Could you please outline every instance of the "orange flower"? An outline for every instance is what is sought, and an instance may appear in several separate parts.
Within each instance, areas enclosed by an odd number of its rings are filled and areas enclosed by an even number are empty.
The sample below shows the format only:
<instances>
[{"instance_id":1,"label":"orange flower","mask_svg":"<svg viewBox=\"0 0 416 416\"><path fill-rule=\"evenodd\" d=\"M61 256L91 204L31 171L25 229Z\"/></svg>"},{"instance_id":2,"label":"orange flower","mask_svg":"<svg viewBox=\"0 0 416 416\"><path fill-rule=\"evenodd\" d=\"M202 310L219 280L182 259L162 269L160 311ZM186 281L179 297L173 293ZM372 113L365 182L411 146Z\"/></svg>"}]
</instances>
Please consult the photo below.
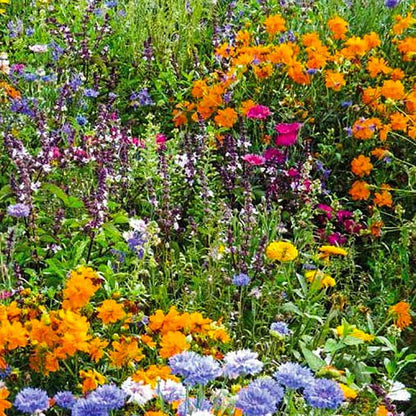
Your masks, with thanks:
<instances>
[{"instance_id":1,"label":"orange flower","mask_svg":"<svg viewBox=\"0 0 416 416\"><path fill-rule=\"evenodd\" d=\"M384 190L381 193L377 193L377 191L374 195L374 204L380 207L384 206L388 206L391 207L393 203L391 194L388 191Z\"/></svg>"},{"instance_id":2,"label":"orange flower","mask_svg":"<svg viewBox=\"0 0 416 416\"><path fill-rule=\"evenodd\" d=\"M387 409L384 405L382 405L378 407L377 410L376 416L388 416L389 413Z\"/></svg>"},{"instance_id":3,"label":"orange flower","mask_svg":"<svg viewBox=\"0 0 416 416\"><path fill-rule=\"evenodd\" d=\"M207 84L205 80L197 80L195 81L194 81L191 93L194 98L201 98L208 89L208 88Z\"/></svg>"},{"instance_id":4,"label":"orange flower","mask_svg":"<svg viewBox=\"0 0 416 416\"><path fill-rule=\"evenodd\" d=\"M392 129L395 130L406 131L407 127L408 119L404 114L397 112L390 116L390 120Z\"/></svg>"},{"instance_id":5,"label":"orange flower","mask_svg":"<svg viewBox=\"0 0 416 416\"><path fill-rule=\"evenodd\" d=\"M140 340L146 345L150 348L154 348L156 347L156 343L153 340L149 335L144 334L140 336Z\"/></svg>"},{"instance_id":6,"label":"orange flower","mask_svg":"<svg viewBox=\"0 0 416 416\"><path fill-rule=\"evenodd\" d=\"M403 31L407 29L411 26L416 23L416 19L412 17L411 13L408 13L406 17L400 16L401 15L395 16L396 23L393 26L392 30L396 35L400 35L404 32Z\"/></svg>"},{"instance_id":7,"label":"orange flower","mask_svg":"<svg viewBox=\"0 0 416 416\"><path fill-rule=\"evenodd\" d=\"M391 75L390 75L392 80L399 80L403 79L406 75L405 75L404 71L399 68L395 68L391 73Z\"/></svg>"},{"instance_id":8,"label":"orange flower","mask_svg":"<svg viewBox=\"0 0 416 416\"><path fill-rule=\"evenodd\" d=\"M112 364L116 367L121 367L126 366L133 362L137 362L143 359L142 349L138 347L138 342L133 339L124 339L120 342L114 341L112 342L113 351L109 353Z\"/></svg>"},{"instance_id":9,"label":"orange flower","mask_svg":"<svg viewBox=\"0 0 416 416\"><path fill-rule=\"evenodd\" d=\"M77 309L81 308L87 304L92 296L100 287L94 283L98 278L98 276L91 268L81 267L76 270L71 272L70 278L69 278L63 291L64 300L61 306L65 309Z\"/></svg>"},{"instance_id":10,"label":"orange flower","mask_svg":"<svg viewBox=\"0 0 416 416\"><path fill-rule=\"evenodd\" d=\"M289 67L287 73L290 78L295 82L298 84L303 85L309 85L311 81L310 80L310 76L305 72L303 67L302 64L298 61L293 61L293 62Z\"/></svg>"},{"instance_id":11,"label":"orange flower","mask_svg":"<svg viewBox=\"0 0 416 416\"><path fill-rule=\"evenodd\" d=\"M250 33L246 30L242 31L237 32L236 38L236 42L242 45L243 46L248 46L250 42L251 38L251 37Z\"/></svg>"},{"instance_id":12,"label":"orange flower","mask_svg":"<svg viewBox=\"0 0 416 416\"><path fill-rule=\"evenodd\" d=\"M379 136L381 141L386 141L388 137L388 133L391 131L391 127L393 127L389 124L385 124L387 125L382 125L379 130Z\"/></svg>"},{"instance_id":13,"label":"orange flower","mask_svg":"<svg viewBox=\"0 0 416 416\"><path fill-rule=\"evenodd\" d=\"M352 186L349 192L353 200L366 200L368 199L370 195L369 186L365 181L355 181Z\"/></svg>"},{"instance_id":14,"label":"orange flower","mask_svg":"<svg viewBox=\"0 0 416 416\"><path fill-rule=\"evenodd\" d=\"M389 155L390 155L390 153L387 149L381 148L376 148L370 153L374 156L379 160L380 160Z\"/></svg>"},{"instance_id":15,"label":"orange flower","mask_svg":"<svg viewBox=\"0 0 416 416\"><path fill-rule=\"evenodd\" d=\"M187 341L186 336L180 332L176 331L172 331L163 335L160 344L161 348L158 354L163 358L168 358L174 355L182 352L189 349L190 345Z\"/></svg>"},{"instance_id":16,"label":"orange flower","mask_svg":"<svg viewBox=\"0 0 416 416\"><path fill-rule=\"evenodd\" d=\"M241 104L240 112L245 116L246 116L248 112L252 107L256 106L256 103L252 100L245 100L247 101L243 101Z\"/></svg>"},{"instance_id":17,"label":"orange flower","mask_svg":"<svg viewBox=\"0 0 416 416\"><path fill-rule=\"evenodd\" d=\"M0 389L0 416L4 416L7 414L3 411L6 409L8 409L12 407L12 403L5 399L9 396L9 392L7 388L3 387L1 388Z\"/></svg>"},{"instance_id":18,"label":"orange flower","mask_svg":"<svg viewBox=\"0 0 416 416\"><path fill-rule=\"evenodd\" d=\"M194 313L189 314L186 320L187 328L188 329L190 333L198 333L203 334L208 332L211 328L212 320L208 318L204 318L202 314L198 312L194 312Z\"/></svg>"},{"instance_id":19,"label":"orange flower","mask_svg":"<svg viewBox=\"0 0 416 416\"><path fill-rule=\"evenodd\" d=\"M375 88L369 87L365 89L364 90L362 96L362 100L364 104L375 104L376 102L380 97L380 92L379 88Z\"/></svg>"},{"instance_id":20,"label":"orange flower","mask_svg":"<svg viewBox=\"0 0 416 416\"><path fill-rule=\"evenodd\" d=\"M95 390L98 386L103 384L106 382L106 378L95 370L91 370L85 371L80 369L79 373L80 377L84 380L82 384L82 392L85 393L89 391Z\"/></svg>"},{"instance_id":21,"label":"orange flower","mask_svg":"<svg viewBox=\"0 0 416 416\"><path fill-rule=\"evenodd\" d=\"M381 235L381 230L384 225L384 222L382 221L376 221L371 224L370 229L371 234L375 237L380 237Z\"/></svg>"},{"instance_id":22,"label":"orange flower","mask_svg":"<svg viewBox=\"0 0 416 416\"><path fill-rule=\"evenodd\" d=\"M21 95L20 92L6 82L5 81L1 81L0 84L0 91L2 88L7 96L13 99L21 99Z\"/></svg>"},{"instance_id":23,"label":"orange flower","mask_svg":"<svg viewBox=\"0 0 416 416\"><path fill-rule=\"evenodd\" d=\"M351 171L356 175L362 177L366 175L369 175L372 169L373 169L373 165L371 163L370 158L363 155L360 155L354 159L351 163Z\"/></svg>"},{"instance_id":24,"label":"orange flower","mask_svg":"<svg viewBox=\"0 0 416 416\"><path fill-rule=\"evenodd\" d=\"M272 64L268 63L260 65L255 65L253 69L254 75L255 73L256 78L261 79L265 79L269 77L273 74L273 68Z\"/></svg>"},{"instance_id":25,"label":"orange flower","mask_svg":"<svg viewBox=\"0 0 416 416\"><path fill-rule=\"evenodd\" d=\"M381 125L380 120L376 118L372 118L368 119L363 118L356 121L352 128L352 133L354 138L365 140L373 137L377 128Z\"/></svg>"},{"instance_id":26,"label":"orange flower","mask_svg":"<svg viewBox=\"0 0 416 416\"><path fill-rule=\"evenodd\" d=\"M101 339L97 337L97 338L92 339L89 344L88 353L92 359L96 362L97 362L101 359L104 354L104 350L109 344L109 342Z\"/></svg>"},{"instance_id":27,"label":"orange flower","mask_svg":"<svg viewBox=\"0 0 416 416\"><path fill-rule=\"evenodd\" d=\"M400 100L404 97L405 93L403 83L402 85L401 81L385 80L387 81L384 81L380 91L383 96L388 99L396 100Z\"/></svg>"},{"instance_id":28,"label":"orange flower","mask_svg":"<svg viewBox=\"0 0 416 416\"><path fill-rule=\"evenodd\" d=\"M101 307L97 308L98 314L98 318L101 319L104 324L113 323L117 322L119 320L123 319L126 315L122 305L117 303L115 300L110 299L103 302Z\"/></svg>"},{"instance_id":29,"label":"orange flower","mask_svg":"<svg viewBox=\"0 0 416 416\"><path fill-rule=\"evenodd\" d=\"M346 34L348 30L348 24L345 20L338 16L335 17L330 19L329 19L327 23L328 26L333 35L333 38L337 40L343 40L346 38Z\"/></svg>"},{"instance_id":30,"label":"orange flower","mask_svg":"<svg viewBox=\"0 0 416 416\"><path fill-rule=\"evenodd\" d=\"M384 58L371 57L368 61L367 65L367 69L369 73L372 78L376 77L380 73L384 74L388 74L393 71L392 70L387 64Z\"/></svg>"},{"instance_id":31,"label":"orange flower","mask_svg":"<svg viewBox=\"0 0 416 416\"><path fill-rule=\"evenodd\" d=\"M168 416L167 414L161 411L146 411L144 415L145 416Z\"/></svg>"},{"instance_id":32,"label":"orange flower","mask_svg":"<svg viewBox=\"0 0 416 416\"><path fill-rule=\"evenodd\" d=\"M326 71L325 78L325 83L326 87L334 90L335 91L340 91L342 87L346 84L344 77L344 75L338 72L334 71Z\"/></svg>"},{"instance_id":33,"label":"orange flower","mask_svg":"<svg viewBox=\"0 0 416 416\"><path fill-rule=\"evenodd\" d=\"M409 326L410 326L411 322L412 322L410 314L410 304L406 302L402 301L394 305L389 308L389 312L394 315L395 315L395 325L401 329L403 329Z\"/></svg>"},{"instance_id":34,"label":"orange flower","mask_svg":"<svg viewBox=\"0 0 416 416\"><path fill-rule=\"evenodd\" d=\"M264 24L266 32L270 35L273 35L280 32L285 32L286 30L285 19L281 16L278 14L270 16L265 20Z\"/></svg>"},{"instance_id":35,"label":"orange flower","mask_svg":"<svg viewBox=\"0 0 416 416\"><path fill-rule=\"evenodd\" d=\"M361 57L369 51L369 45L367 41L357 36L353 36L346 41L344 46L347 46L340 51L343 56L348 59L352 59Z\"/></svg>"},{"instance_id":36,"label":"orange flower","mask_svg":"<svg viewBox=\"0 0 416 416\"><path fill-rule=\"evenodd\" d=\"M178 312L173 305L166 316L162 310L157 310L154 314L149 317L149 323L148 327L153 331L159 331L163 334L172 331L177 331L183 329L186 324L186 316L185 318Z\"/></svg>"},{"instance_id":37,"label":"orange flower","mask_svg":"<svg viewBox=\"0 0 416 416\"><path fill-rule=\"evenodd\" d=\"M132 379L136 382L150 385L155 388L159 380L167 380L169 379L175 381L180 381L177 377L171 374L171 370L168 366L158 365L151 365L145 370L138 370L132 375Z\"/></svg>"},{"instance_id":38,"label":"orange flower","mask_svg":"<svg viewBox=\"0 0 416 416\"><path fill-rule=\"evenodd\" d=\"M215 54L224 58L226 58L234 55L235 51L235 48L225 42L225 43L216 48L215 53Z\"/></svg>"},{"instance_id":39,"label":"orange flower","mask_svg":"<svg viewBox=\"0 0 416 416\"><path fill-rule=\"evenodd\" d=\"M399 41L398 44L398 49L401 53L403 56L403 60L406 61L410 61L415 59L416 57L416 37L407 37L404 39Z\"/></svg>"},{"instance_id":40,"label":"orange flower","mask_svg":"<svg viewBox=\"0 0 416 416\"><path fill-rule=\"evenodd\" d=\"M226 108L223 110L219 110L217 115L216 115L214 119L216 124L221 127L230 128L235 124L238 118L238 116L235 110L231 108Z\"/></svg>"},{"instance_id":41,"label":"orange flower","mask_svg":"<svg viewBox=\"0 0 416 416\"><path fill-rule=\"evenodd\" d=\"M377 33L373 32L370 33L365 35L364 36L363 38L366 43L367 41L368 48L371 49L376 48L381 45L381 41L379 36Z\"/></svg>"}]
</instances>

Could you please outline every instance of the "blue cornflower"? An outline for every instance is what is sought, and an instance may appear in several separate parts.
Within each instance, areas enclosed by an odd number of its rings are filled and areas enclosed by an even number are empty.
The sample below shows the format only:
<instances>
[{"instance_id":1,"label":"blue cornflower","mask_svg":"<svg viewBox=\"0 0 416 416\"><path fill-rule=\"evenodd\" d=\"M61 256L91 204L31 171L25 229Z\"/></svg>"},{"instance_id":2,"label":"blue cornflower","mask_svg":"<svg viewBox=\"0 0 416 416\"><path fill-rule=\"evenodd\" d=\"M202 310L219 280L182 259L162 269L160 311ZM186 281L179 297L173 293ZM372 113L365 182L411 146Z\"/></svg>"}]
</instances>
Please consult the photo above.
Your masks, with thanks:
<instances>
[{"instance_id":1,"label":"blue cornflower","mask_svg":"<svg viewBox=\"0 0 416 416\"><path fill-rule=\"evenodd\" d=\"M243 411L244 416L264 416L275 413L276 410L284 395L284 390L277 382L270 378L265 378L261 379L258 379L252 382L245 388L240 391L237 397L235 406Z\"/></svg>"},{"instance_id":2,"label":"blue cornflower","mask_svg":"<svg viewBox=\"0 0 416 416\"><path fill-rule=\"evenodd\" d=\"M341 104L342 107L350 107L353 103L353 101L343 101Z\"/></svg>"},{"instance_id":3,"label":"blue cornflower","mask_svg":"<svg viewBox=\"0 0 416 416\"><path fill-rule=\"evenodd\" d=\"M88 400L100 403L105 410L119 409L124 406L127 395L125 391L114 385L107 384L99 387L88 396Z\"/></svg>"},{"instance_id":4,"label":"blue cornflower","mask_svg":"<svg viewBox=\"0 0 416 416\"><path fill-rule=\"evenodd\" d=\"M10 216L18 218L28 217L30 213L30 208L28 205L21 203L16 203L18 204L10 205L7 210L7 211Z\"/></svg>"},{"instance_id":5,"label":"blue cornflower","mask_svg":"<svg viewBox=\"0 0 416 416\"><path fill-rule=\"evenodd\" d=\"M277 322L272 323L270 329L270 333L273 335L282 336L289 335L291 332L286 323L281 321L277 321Z\"/></svg>"},{"instance_id":6,"label":"blue cornflower","mask_svg":"<svg viewBox=\"0 0 416 416\"><path fill-rule=\"evenodd\" d=\"M250 277L247 274L241 273L238 274L233 276L232 281L232 282L234 285L242 287L242 286L246 286L248 285L250 281Z\"/></svg>"},{"instance_id":7,"label":"blue cornflower","mask_svg":"<svg viewBox=\"0 0 416 416\"><path fill-rule=\"evenodd\" d=\"M288 362L289 363L282 364L274 375L278 382L286 387L293 389L303 388L307 386L313 379L313 375L310 369L300 366L299 364Z\"/></svg>"},{"instance_id":8,"label":"blue cornflower","mask_svg":"<svg viewBox=\"0 0 416 416\"><path fill-rule=\"evenodd\" d=\"M314 68L308 68L306 72L310 75L315 75L313 74L317 73L318 70Z\"/></svg>"},{"instance_id":9,"label":"blue cornflower","mask_svg":"<svg viewBox=\"0 0 416 416\"><path fill-rule=\"evenodd\" d=\"M385 6L389 8L394 8L398 5L399 1L400 0L386 0L385 2Z\"/></svg>"},{"instance_id":10,"label":"blue cornflower","mask_svg":"<svg viewBox=\"0 0 416 416\"><path fill-rule=\"evenodd\" d=\"M86 399L82 398L77 400L72 408L71 416L108 416L109 412L105 409L101 403L91 400L88 398Z\"/></svg>"},{"instance_id":11,"label":"blue cornflower","mask_svg":"<svg viewBox=\"0 0 416 416\"><path fill-rule=\"evenodd\" d=\"M71 391L62 391L55 394L54 399L57 405L63 408L68 409L72 409L75 403L75 398Z\"/></svg>"},{"instance_id":12,"label":"blue cornflower","mask_svg":"<svg viewBox=\"0 0 416 416\"><path fill-rule=\"evenodd\" d=\"M307 402L312 406L316 408L323 409L336 409L344 400L344 395L341 389L337 383L331 380L325 379L314 379L311 384L310 383L304 391L304 396Z\"/></svg>"},{"instance_id":13,"label":"blue cornflower","mask_svg":"<svg viewBox=\"0 0 416 416\"><path fill-rule=\"evenodd\" d=\"M261 371L263 367L263 363L257 359L258 354L249 350L245 349L246 350L233 351L226 354L224 358L225 363L223 369L224 375L232 379L240 376L249 374L253 375L257 374Z\"/></svg>"},{"instance_id":14,"label":"blue cornflower","mask_svg":"<svg viewBox=\"0 0 416 416\"><path fill-rule=\"evenodd\" d=\"M149 91L148 93L148 88L144 88L138 92L133 92L130 97L130 99L132 102L133 107L137 107L137 104L141 106L152 105L154 105L154 102L150 96Z\"/></svg>"},{"instance_id":15,"label":"blue cornflower","mask_svg":"<svg viewBox=\"0 0 416 416\"><path fill-rule=\"evenodd\" d=\"M180 401L186 399L186 390L182 383L177 382L169 379L165 380L160 380L155 390L158 395L161 396L164 401L168 403L171 403L175 401Z\"/></svg>"},{"instance_id":16,"label":"blue cornflower","mask_svg":"<svg viewBox=\"0 0 416 416\"><path fill-rule=\"evenodd\" d=\"M105 4L106 7L111 8L116 7L118 3L117 2L116 0L109 0L111 1L107 1Z\"/></svg>"},{"instance_id":17,"label":"blue cornflower","mask_svg":"<svg viewBox=\"0 0 416 416\"><path fill-rule=\"evenodd\" d=\"M86 117L82 115L77 115L76 118L77 123L81 126L82 126L86 125L88 121Z\"/></svg>"},{"instance_id":18,"label":"blue cornflower","mask_svg":"<svg viewBox=\"0 0 416 416\"><path fill-rule=\"evenodd\" d=\"M183 401L179 406L177 410L177 412L178 416L188 416L197 411L210 411L212 408L212 403L206 399L198 400L194 398L190 398L190 399Z\"/></svg>"},{"instance_id":19,"label":"blue cornflower","mask_svg":"<svg viewBox=\"0 0 416 416\"><path fill-rule=\"evenodd\" d=\"M84 90L84 95L87 97L94 98L98 97L99 93L98 91L91 88L87 88L85 89Z\"/></svg>"},{"instance_id":20,"label":"blue cornflower","mask_svg":"<svg viewBox=\"0 0 416 416\"><path fill-rule=\"evenodd\" d=\"M0 380L2 380L9 376L10 375L12 371L10 366L7 365L5 369L1 370L0 371Z\"/></svg>"},{"instance_id":21,"label":"blue cornflower","mask_svg":"<svg viewBox=\"0 0 416 416\"><path fill-rule=\"evenodd\" d=\"M210 356L202 356L193 352L186 351L169 358L169 365L175 375L180 375L184 377L184 383L191 385L199 384L200 385L204 385L218 377L221 373L220 364Z\"/></svg>"},{"instance_id":22,"label":"blue cornflower","mask_svg":"<svg viewBox=\"0 0 416 416\"><path fill-rule=\"evenodd\" d=\"M17 395L15 399L14 405L20 412L32 414L36 412L41 412L49 408L49 397L45 391L37 388L32 388L28 387L21 390Z\"/></svg>"}]
</instances>

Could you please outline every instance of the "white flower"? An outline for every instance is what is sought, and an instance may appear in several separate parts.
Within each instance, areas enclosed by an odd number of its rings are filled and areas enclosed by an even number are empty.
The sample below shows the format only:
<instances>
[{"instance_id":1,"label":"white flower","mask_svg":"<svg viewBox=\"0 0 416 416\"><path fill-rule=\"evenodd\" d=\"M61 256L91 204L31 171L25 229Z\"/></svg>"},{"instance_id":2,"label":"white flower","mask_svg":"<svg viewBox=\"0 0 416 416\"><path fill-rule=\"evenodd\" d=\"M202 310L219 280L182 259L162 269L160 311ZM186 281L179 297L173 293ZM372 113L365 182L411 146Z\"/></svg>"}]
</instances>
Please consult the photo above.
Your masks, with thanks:
<instances>
[{"instance_id":1,"label":"white flower","mask_svg":"<svg viewBox=\"0 0 416 416\"><path fill-rule=\"evenodd\" d=\"M146 222L140 219L129 218L129 223L130 227L137 231L141 232L145 232L147 228L147 226Z\"/></svg>"},{"instance_id":2,"label":"white flower","mask_svg":"<svg viewBox=\"0 0 416 416\"><path fill-rule=\"evenodd\" d=\"M142 406L149 401L154 397L155 393L153 389L150 385L146 385L140 382L141 383L134 382L130 377L122 383L121 388L131 397L128 399L128 403L134 403Z\"/></svg>"},{"instance_id":3,"label":"white flower","mask_svg":"<svg viewBox=\"0 0 416 416\"><path fill-rule=\"evenodd\" d=\"M404 384L400 382L396 381L391 385L391 386L387 395L388 398L393 401L409 401L411 397L410 391L406 390L406 389Z\"/></svg>"},{"instance_id":4,"label":"white flower","mask_svg":"<svg viewBox=\"0 0 416 416\"><path fill-rule=\"evenodd\" d=\"M32 52L39 53L43 53L47 51L48 49L48 45L37 44L35 45L29 46L29 48Z\"/></svg>"},{"instance_id":5,"label":"white flower","mask_svg":"<svg viewBox=\"0 0 416 416\"><path fill-rule=\"evenodd\" d=\"M208 411L205 411L199 410L195 412L192 412L191 415L194 416L211 416L214 414Z\"/></svg>"}]
</instances>

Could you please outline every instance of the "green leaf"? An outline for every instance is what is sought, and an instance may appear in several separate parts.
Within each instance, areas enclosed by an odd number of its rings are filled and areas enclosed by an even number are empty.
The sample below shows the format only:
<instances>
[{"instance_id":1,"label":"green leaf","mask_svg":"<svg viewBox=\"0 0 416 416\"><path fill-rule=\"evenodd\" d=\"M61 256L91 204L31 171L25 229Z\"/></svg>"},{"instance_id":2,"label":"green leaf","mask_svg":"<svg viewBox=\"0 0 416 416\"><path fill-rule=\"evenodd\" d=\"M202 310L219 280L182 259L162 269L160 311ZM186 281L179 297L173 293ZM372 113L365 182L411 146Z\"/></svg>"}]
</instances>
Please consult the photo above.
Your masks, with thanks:
<instances>
[{"instance_id":1,"label":"green leaf","mask_svg":"<svg viewBox=\"0 0 416 416\"><path fill-rule=\"evenodd\" d=\"M65 205L68 205L68 197L66 193L59 187L53 184L48 183L44 183L42 186L44 189L50 192L57 197L62 200Z\"/></svg>"},{"instance_id":2,"label":"green leaf","mask_svg":"<svg viewBox=\"0 0 416 416\"><path fill-rule=\"evenodd\" d=\"M300 343L301 350L309 367L315 372L319 370L326 365L326 362L311 351L302 343Z\"/></svg>"},{"instance_id":3,"label":"green leaf","mask_svg":"<svg viewBox=\"0 0 416 416\"><path fill-rule=\"evenodd\" d=\"M350 346L363 344L364 342L362 339L351 336L347 336L343 338L343 343L347 344L345 345L350 345Z\"/></svg>"}]
</instances>

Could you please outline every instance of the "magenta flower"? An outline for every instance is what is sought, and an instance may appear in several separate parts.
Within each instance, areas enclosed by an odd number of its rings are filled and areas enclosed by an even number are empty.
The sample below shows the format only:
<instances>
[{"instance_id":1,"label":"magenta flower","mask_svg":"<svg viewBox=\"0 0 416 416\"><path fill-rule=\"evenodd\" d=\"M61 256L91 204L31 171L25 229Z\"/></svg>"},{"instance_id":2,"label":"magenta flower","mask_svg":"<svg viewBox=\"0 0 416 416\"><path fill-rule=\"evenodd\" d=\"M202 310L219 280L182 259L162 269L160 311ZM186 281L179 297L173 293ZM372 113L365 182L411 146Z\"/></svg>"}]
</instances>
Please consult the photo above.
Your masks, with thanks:
<instances>
[{"instance_id":1,"label":"magenta flower","mask_svg":"<svg viewBox=\"0 0 416 416\"><path fill-rule=\"evenodd\" d=\"M263 156L255 154L247 154L243 156L243 160L250 164L251 165L259 166L264 164L266 160L265 159Z\"/></svg>"},{"instance_id":2,"label":"magenta flower","mask_svg":"<svg viewBox=\"0 0 416 416\"><path fill-rule=\"evenodd\" d=\"M342 245L346 243L347 242L347 238L339 233L340 232L334 232L328 236L327 241L332 245Z\"/></svg>"},{"instance_id":3,"label":"magenta flower","mask_svg":"<svg viewBox=\"0 0 416 416\"><path fill-rule=\"evenodd\" d=\"M286 157L284 153L280 150L275 148L269 148L264 151L263 156L264 157L266 161L274 161L280 164L284 163L286 159Z\"/></svg>"},{"instance_id":4,"label":"magenta flower","mask_svg":"<svg viewBox=\"0 0 416 416\"><path fill-rule=\"evenodd\" d=\"M326 216L329 220L332 216L332 208L329 206L325 204L318 204L317 208L325 213Z\"/></svg>"},{"instance_id":5,"label":"magenta flower","mask_svg":"<svg viewBox=\"0 0 416 416\"><path fill-rule=\"evenodd\" d=\"M252 119L265 119L272 114L270 110L267 106L259 105L255 105L249 109L246 115L247 118Z\"/></svg>"},{"instance_id":6,"label":"magenta flower","mask_svg":"<svg viewBox=\"0 0 416 416\"><path fill-rule=\"evenodd\" d=\"M302 125L301 123L281 123L276 125L275 129L278 133L275 143L279 146L291 146L295 143L297 139L297 135Z\"/></svg>"}]
</instances>

